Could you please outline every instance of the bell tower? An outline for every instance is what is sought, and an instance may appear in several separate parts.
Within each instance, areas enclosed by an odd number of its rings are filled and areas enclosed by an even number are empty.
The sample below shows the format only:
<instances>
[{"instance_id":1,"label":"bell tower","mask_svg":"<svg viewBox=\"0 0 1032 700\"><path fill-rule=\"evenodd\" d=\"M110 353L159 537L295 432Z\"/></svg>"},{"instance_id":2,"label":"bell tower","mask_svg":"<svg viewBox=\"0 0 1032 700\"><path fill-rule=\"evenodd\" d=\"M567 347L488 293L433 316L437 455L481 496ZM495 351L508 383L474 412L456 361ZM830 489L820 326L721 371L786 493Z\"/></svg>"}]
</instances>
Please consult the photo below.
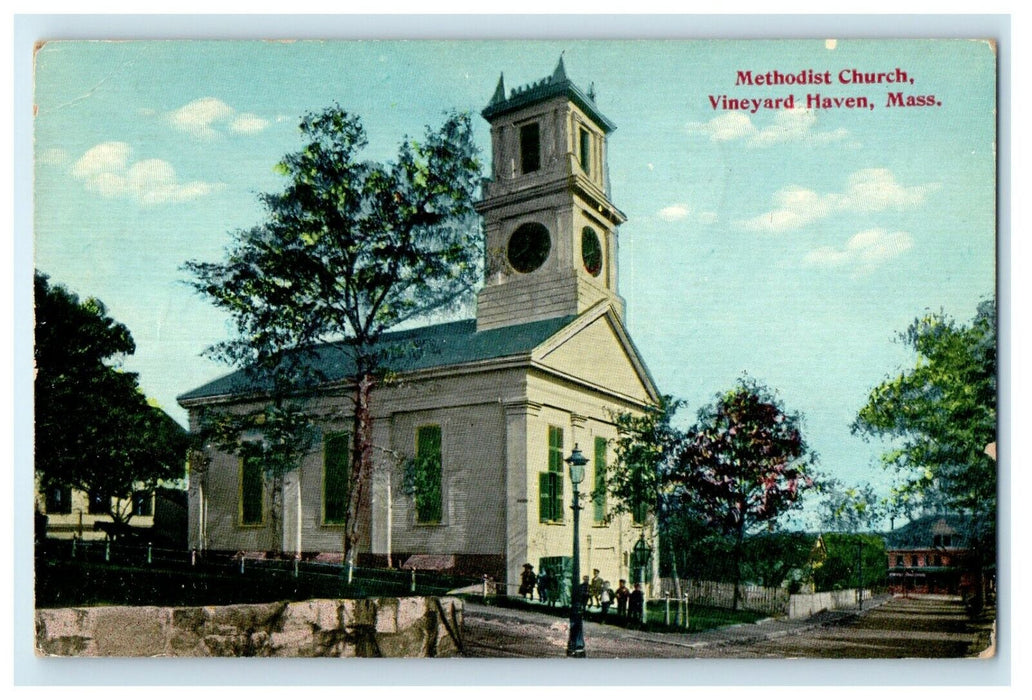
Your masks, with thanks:
<instances>
[{"instance_id":1,"label":"bell tower","mask_svg":"<svg viewBox=\"0 0 1032 700\"><path fill-rule=\"evenodd\" d=\"M478 295L477 330L482 330L579 313L607 299L622 319L625 304L617 292L617 227L627 219L610 201L605 141L616 126L597 110L593 85L586 93L567 78L562 56L551 76L506 94L503 75L490 102L481 114L491 125L492 149L492 177L483 183L483 197L476 208L483 217L485 236L485 283Z\"/></svg>"}]
</instances>

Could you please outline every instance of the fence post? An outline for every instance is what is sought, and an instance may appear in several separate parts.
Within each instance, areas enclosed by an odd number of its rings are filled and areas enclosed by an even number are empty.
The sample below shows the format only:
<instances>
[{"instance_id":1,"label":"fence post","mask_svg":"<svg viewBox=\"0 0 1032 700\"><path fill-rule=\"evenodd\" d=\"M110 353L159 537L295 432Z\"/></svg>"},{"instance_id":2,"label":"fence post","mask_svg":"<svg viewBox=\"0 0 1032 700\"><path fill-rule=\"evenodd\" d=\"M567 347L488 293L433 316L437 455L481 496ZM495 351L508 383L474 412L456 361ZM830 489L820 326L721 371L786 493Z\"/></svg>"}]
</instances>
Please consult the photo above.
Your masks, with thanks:
<instances>
[{"instance_id":1,"label":"fence post","mask_svg":"<svg viewBox=\"0 0 1032 700\"><path fill-rule=\"evenodd\" d=\"M299 574L299 565L300 557L295 557L293 564L293 574L294 578L298 578Z\"/></svg>"},{"instance_id":2,"label":"fence post","mask_svg":"<svg viewBox=\"0 0 1032 700\"><path fill-rule=\"evenodd\" d=\"M72 542L71 552L71 556L73 559L76 558L77 552L78 537L73 535Z\"/></svg>"},{"instance_id":3,"label":"fence post","mask_svg":"<svg viewBox=\"0 0 1032 700\"><path fill-rule=\"evenodd\" d=\"M105 562L109 562L110 560L110 540L106 540L105 543Z\"/></svg>"},{"instance_id":4,"label":"fence post","mask_svg":"<svg viewBox=\"0 0 1032 700\"><path fill-rule=\"evenodd\" d=\"M191 567L196 566L196 549L192 549L191 552Z\"/></svg>"},{"instance_id":5,"label":"fence post","mask_svg":"<svg viewBox=\"0 0 1032 700\"><path fill-rule=\"evenodd\" d=\"M240 573L244 575L245 569L245 558L242 554L240 562Z\"/></svg>"},{"instance_id":6,"label":"fence post","mask_svg":"<svg viewBox=\"0 0 1032 700\"><path fill-rule=\"evenodd\" d=\"M488 575L484 573L483 577L482 592L482 597L486 600L488 596Z\"/></svg>"},{"instance_id":7,"label":"fence post","mask_svg":"<svg viewBox=\"0 0 1032 700\"><path fill-rule=\"evenodd\" d=\"M150 565L152 564L152 543L148 541L147 556L147 564Z\"/></svg>"},{"instance_id":8,"label":"fence post","mask_svg":"<svg viewBox=\"0 0 1032 700\"><path fill-rule=\"evenodd\" d=\"M415 593L416 589L416 570L414 567L411 572L411 592Z\"/></svg>"},{"instance_id":9,"label":"fence post","mask_svg":"<svg viewBox=\"0 0 1032 700\"><path fill-rule=\"evenodd\" d=\"M665 623L668 627L670 624L670 600L668 595L665 599Z\"/></svg>"}]
</instances>

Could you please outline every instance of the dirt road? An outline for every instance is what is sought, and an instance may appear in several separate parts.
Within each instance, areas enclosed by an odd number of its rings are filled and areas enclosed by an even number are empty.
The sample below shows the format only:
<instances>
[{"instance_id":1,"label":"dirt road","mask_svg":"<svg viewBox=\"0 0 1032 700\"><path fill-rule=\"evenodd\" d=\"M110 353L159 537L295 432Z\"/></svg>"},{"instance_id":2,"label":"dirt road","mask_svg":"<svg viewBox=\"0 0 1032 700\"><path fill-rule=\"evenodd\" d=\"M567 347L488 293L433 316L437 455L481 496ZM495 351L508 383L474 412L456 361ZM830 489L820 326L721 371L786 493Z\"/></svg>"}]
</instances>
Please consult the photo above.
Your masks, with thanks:
<instances>
[{"instance_id":1,"label":"dirt road","mask_svg":"<svg viewBox=\"0 0 1032 700\"><path fill-rule=\"evenodd\" d=\"M977 656L989 639L987 623L971 623L959 598L929 597L889 599L859 615L852 612L826 613L806 621L774 620L692 635L646 633L593 623L585 623L585 645L588 658L912 658ZM464 636L467 656L541 658L565 656L568 630L565 620L533 612L469 605L465 611Z\"/></svg>"}]
</instances>

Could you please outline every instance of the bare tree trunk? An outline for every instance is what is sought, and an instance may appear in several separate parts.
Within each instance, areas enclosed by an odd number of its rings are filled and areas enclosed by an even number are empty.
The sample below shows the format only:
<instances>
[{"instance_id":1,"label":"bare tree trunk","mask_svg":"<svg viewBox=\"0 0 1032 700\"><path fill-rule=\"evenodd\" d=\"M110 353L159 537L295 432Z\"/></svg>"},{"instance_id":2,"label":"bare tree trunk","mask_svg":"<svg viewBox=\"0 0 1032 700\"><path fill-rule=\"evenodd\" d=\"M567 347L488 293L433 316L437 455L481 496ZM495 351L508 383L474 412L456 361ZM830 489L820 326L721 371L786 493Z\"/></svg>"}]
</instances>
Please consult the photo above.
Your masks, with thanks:
<instances>
[{"instance_id":1,"label":"bare tree trunk","mask_svg":"<svg viewBox=\"0 0 1032 700\"><path fill-rule=\"evenodd\" d=\"M364 371L357 381L353 421L354 428L352 462L349 483L349 494L344 541L344 559L349 565L354 565L359 535L358 526L362 502L371 470L373 439L372 441L372 418L370 408L370 397L374 382L372 375Z\"/></svg>"},{"instance_id":2,"label":"bare tree trunk","mask_svg":"<svg viewBox=\"0 0 1032 700\"><path fill-rule=\"evenodd\" d=\"M734 578L734 586L732 610L737 611L739 602L741 597L740 587L741 577L741 564L744 536L744 519L739 525L736 537L733 556Z\"/></svg>"},{"instance_id":3,"label":"bare tree trunk","mask_svg":"<svg viewBox=\"0 0 1032 700\"><path fill-rule=\"evenodd\" d=\"M270 526L273 532L274 539L273 546L274 551L278 554L282 553L284 549L284 545L282 528L283 506L284 502L283 495L283 477L280 473L273 477L272 484L272 490L270 508Z\"/></svg>"}]
</instances>

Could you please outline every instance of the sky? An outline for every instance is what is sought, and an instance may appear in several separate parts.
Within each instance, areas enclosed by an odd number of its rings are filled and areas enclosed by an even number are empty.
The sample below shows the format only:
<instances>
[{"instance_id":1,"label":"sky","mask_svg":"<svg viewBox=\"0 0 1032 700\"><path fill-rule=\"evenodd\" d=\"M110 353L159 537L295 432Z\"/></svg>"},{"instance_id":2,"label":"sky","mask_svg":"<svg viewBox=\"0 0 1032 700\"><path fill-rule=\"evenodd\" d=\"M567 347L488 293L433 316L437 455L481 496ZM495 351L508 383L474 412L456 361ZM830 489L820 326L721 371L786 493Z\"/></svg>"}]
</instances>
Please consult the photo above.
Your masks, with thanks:
<instances>
[{"instance_id":1,"label":"sky","mask_svg":"<svg viewBox=\"0 0 1032 700\"><path fill-rule=\"evenodd\" d=\"M886 494L892 477L877 464L886 444L862 442L848 428L875 385L916 361L895 336L926 310L941 310L965 321L995 288L995 58L991 45L973 41L790 41L250 42L246 41L50 42L37 51L35 66L35 266L82 297L97 296L132 333L138 349L123 365L138 374L143 390L181 423L186 417L174 397L230 371L200 354L233 333L227 319L188 287L185 260L221 261L231 231L261 222L257 194L284 187L275 162L301 146L297 126L300 115L336 103L362 117L370 137L366 157L389 160L404 137L417 137L451 108L481 112L503 72L508 89L549 76L562 53L568 76L584 89L594 82L598 109L618 126L608 141L611 199L629 218L619 231L619 290L627 303L627 327L662 392L684 399L683 423L745 372L777 390L787 408L804 414L804 431L825 472L847 483L871 482ZM832 78L829 85L738 85L740 71L797 75L809 70ZM794 95L794 109L722 109L723 99L785 98ZM904 84L841 84L842 70L897 76L897 67L908 76ZM805 109L807 94L830 98L866 98L870 106ZM889 107L887 94L931 97L931 106ZM476 115L476 137L486 158L490 156L488 124Z\"/></svg>"}]
</instances>

